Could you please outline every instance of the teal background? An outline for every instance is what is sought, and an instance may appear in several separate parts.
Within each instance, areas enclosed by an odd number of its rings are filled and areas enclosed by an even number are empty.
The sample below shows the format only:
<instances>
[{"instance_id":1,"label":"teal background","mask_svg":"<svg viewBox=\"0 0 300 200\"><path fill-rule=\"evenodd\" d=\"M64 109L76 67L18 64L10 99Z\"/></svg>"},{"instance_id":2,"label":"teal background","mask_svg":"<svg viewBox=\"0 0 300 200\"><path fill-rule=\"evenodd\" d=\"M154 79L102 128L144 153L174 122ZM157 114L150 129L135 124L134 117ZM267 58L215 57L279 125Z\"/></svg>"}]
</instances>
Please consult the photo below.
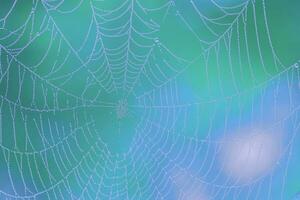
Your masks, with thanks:
<instances>
[{"instance_id":1,"label":"teal background","mask_svg":"<svg viewBox=\"0 0 300 200\"><path fill-rule=\"evenodd\" d=\"M152 1L148 0L60 1L19 1L0 0L0 183L0 199L179 199L178 189L174 184L172 170L179 168L189 174L204 186L208 199L293 199L300 190L300 173L299 94L300 2L295 0L288 1L272 0L232 0ZM226 179L217 161L218 140L232 131L245 126L283 130L284 153L271 172L247 185L240 185Z\"/></svg>"}]
</instances>

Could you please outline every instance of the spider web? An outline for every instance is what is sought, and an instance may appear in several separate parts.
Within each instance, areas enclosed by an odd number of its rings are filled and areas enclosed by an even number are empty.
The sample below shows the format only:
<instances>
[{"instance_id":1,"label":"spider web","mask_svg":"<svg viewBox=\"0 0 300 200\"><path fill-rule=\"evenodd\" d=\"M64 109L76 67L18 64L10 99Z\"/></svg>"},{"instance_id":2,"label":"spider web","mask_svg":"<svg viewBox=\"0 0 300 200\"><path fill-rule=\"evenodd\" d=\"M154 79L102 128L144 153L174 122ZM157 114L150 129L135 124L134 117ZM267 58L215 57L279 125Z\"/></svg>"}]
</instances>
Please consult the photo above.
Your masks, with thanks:
<instances>
[{"instance_id":1,"label":"spider web","mask_svg":"<svg viewBox=\"0 0 300 200\"><path fill-rule=\"evenodd\" d=\"M263 0L229 1L206 0L202 1L139 1L135 0L117 1L70 1L46 0L16 1L1 1L0 17L0 150L0 199L187 199L191 200L218 199L289 199L300 189L297 175L297 165L299 149L299 63L296 56L290 55L288 61L282 62L272 39L269 12L272 2ZM233 133L244 129L270 133L272 137L262 134L262 145L273 149L275 137L280 137L276 159L261 172L249 171L245 179L245 172L238 169L231 171L231 162L241 164L237 161L230 161L231 153L224 155L226 144L235 147ZM240 151L248 148L244 140L237 136Z\"/></svg>"}]
</instances>

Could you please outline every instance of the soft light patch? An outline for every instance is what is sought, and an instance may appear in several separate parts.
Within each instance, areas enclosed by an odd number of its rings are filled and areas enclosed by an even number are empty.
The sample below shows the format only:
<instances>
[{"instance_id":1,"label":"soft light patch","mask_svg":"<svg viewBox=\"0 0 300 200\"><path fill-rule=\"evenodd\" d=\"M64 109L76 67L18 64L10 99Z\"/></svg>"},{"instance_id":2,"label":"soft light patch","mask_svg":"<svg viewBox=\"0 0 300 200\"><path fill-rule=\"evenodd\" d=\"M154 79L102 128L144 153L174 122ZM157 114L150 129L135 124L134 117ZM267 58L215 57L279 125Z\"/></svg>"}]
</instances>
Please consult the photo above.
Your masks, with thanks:
<instances>
[{"instance_id":1,"label":"soft light patch","mask_svg":"<svg viewBox=\"0 0 300 200\"><path fill-rule=\"evenodd\" d=\"M181 170L173 170L171 173L172 180L177 191L177 199L180 200L207 200L209 199L205 193L204 190L203 186L201 182L197 176L193 176L193 174L187 171Z\"/></svg>"},{"instance_id":2,"label":"soft light patch","mask_svg":"<svg viewBox=\"0 0 300 200\"><path fill-rule=\"evenodd\" d=\"M221 162L223 169L227 176L232 178L240 183L247 183L251 182L260 177L265 175L272 170L279 158L281 151L281 146L280 137L276 134L257 130L253 131L253 130L246 129L236 134L227 137L222 145Z\"/></svg>"}]
</instances>

